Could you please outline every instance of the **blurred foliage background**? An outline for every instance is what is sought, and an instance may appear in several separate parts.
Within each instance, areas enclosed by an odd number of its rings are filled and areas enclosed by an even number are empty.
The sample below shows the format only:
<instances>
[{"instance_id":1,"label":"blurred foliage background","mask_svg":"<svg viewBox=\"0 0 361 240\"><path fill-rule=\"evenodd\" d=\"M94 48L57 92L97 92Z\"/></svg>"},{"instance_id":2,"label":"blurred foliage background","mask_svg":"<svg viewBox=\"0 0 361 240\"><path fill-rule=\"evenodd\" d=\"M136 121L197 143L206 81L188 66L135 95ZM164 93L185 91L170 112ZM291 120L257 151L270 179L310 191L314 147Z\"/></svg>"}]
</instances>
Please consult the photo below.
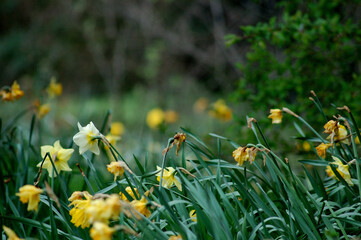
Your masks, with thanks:
<instances>
[{"instance_id":1,"label":"blurred foliage background","mask_svg":"<svg viewBox=\"0 0 361 240\"><path fill-rule=\"evenodd\" d=\"M44 120L49 132L64 131L65 126L72 132L77 121L94 121L98 126L110 108L113 119L125 123L127 139L145 139L145 122L147 111L156 107L166 110L174 110L179 113L179 122L160 128L161 132L171 135L182 126L201 134L212 132L221 133L243 144L252 141L246 127L246 115L257 118L269 134L286 146L291 133L284 131L285 137L279 136L279 126L270 127L270 120L266 118L269 109L287 107L302 115L307 111L307 120L318 125L321 132L325 120L308 98L310 90L315 90L325 107L328 118L333 116L335 108L330 108L331 103L338 105L347 104L355 114L360 114L359 94L361 87L360 71L361 31L360 20L361 14L360 1L355 0L341 1L253 1L249 0L241 1L200 0L192 1L154 0L150 1L119 1L111 0L93 1L77 0L47 1L2 0L0 4L0 80L2 86L17 80L26 92L26 97L12 107L1 111L1 116L11 116L26 103L40 97L53 75L63 84L64 92ZM209 119L206 111L220 98L224 98L233 110L233 123ZM193 105L200 97L206 97L208 107L203 114L195 113ZM140 144L134 140L133 145Z\"/></svg>"}]
</instances>

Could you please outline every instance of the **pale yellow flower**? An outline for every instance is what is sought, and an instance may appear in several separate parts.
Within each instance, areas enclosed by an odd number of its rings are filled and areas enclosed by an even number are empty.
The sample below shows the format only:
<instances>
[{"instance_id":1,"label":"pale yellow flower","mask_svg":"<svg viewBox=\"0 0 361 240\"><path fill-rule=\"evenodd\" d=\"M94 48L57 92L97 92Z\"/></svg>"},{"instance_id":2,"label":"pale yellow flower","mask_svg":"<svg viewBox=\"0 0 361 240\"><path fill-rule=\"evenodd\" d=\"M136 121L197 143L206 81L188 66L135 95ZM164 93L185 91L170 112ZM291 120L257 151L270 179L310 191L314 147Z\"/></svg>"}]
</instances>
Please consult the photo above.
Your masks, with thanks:
<instances>
[{"instance_id":1,"label":"pale yellow flower","mask_svg":"<svg viewBox=\"0 0 361 240\"><path fill-rule=\"evenodd\" d=\"M20 89L20 85L15 81L14 81L10 89L5 90L5 89L0 91L0 95L2 96L2 100L5 101L13 101L15 99L20 99L24 94L25 93L21 90Z\"/></svg>"},{"instance_id":2,"label":"pale yellow flower","mask_svg":"<svg viewBox=\"0 0 361 240\"><path fill-rule=\"evenodd\" d=\"M232 110L228 107L223 99L219 99L214 103L212 104L212 108L209 112L209 115L223 121L228 121L232 119Z\"/></svg>"},{"instance_id":3,"label":"pale yellow flower","mask_svg":"<svg viewBox=\"0 0 361 240\"><path fill-rule=\"evenodd\" d=\"M253 147L249 148L245 147L240 147L233 151L233 156L235 160L236 161L237 161L239 166L242 166L245 161L249 161L252 164L255 158L257 151L258 151L257 148Z\"/></svg>"},{"instance_id":4,"label":"pale yellow flower","mask_svg":"<svg viewBox=\"0 0 361 240\"><path fill-rule=\"evenodd\" d=\"M8 240L22 240L22 239L18 237L16 233L11 229L3 225L3 229L8 238Z\"/></svg>"},{"instance_id":5,"label":"pale yellow flower","mask_svg":"<svg viewBox=\"0 0 361 240\"><path fill-rule=\"evenodd\" d=\"M154 129L158 128L159 125L162 124L165 119L165 115L163 111L159 108L155 108L155 109L150 110L147 115L146 120L147 125L151 128Z\"/></svg>"},{"instance_id":6,"label":"pale yellow flower","mask_svg":"<svg viewBox=\"0 0 361 240\"><path fill-rule=\"evenodd\" d=\"M326 139L330 140L332 142L339 142L339 141L345 144L350 144L350 139L349 141L348 134L346 128L342 125L338 123L337 123L336 127L334 127L332 132L331 133ZM330 130L327 130L327 134L329 131ZM328 128L331 129L332 127ZM333 120L329 121L330 122ZM326 130L325 131L326 133Z\"/></svg>"},{"instance_id":7,"label":"pale yellow flower","mask_svg":"<svg viewBox=\"0 0 361 240\"><path fill-rule=\"evenodd\" d=\"M324 130L325 129L324 133L330 134L335 131L336 128L337 130L337 125L338 125L336 121L332 120L328 121L324 126Z\"/></svg>"},{"instance_id":8,"label":"pale yellow flower","mask_svg":"<svg viewBox=\"0 0 361 240\"><path fill-rule=\"evenodd\" d=\"M182 191L182 186L180 182L176 176L174 175L177 173L173 167L168 167L164 169L163 173L162 186L165 188L170 188L174 185L173 184L181 191ZM161 171L156 174L157 178L157 181L160 181L162 167L157 166L157 170Z\"/></svg>"},{"instance_id":9,"label":"pale yellow flower","mask_svg":"<svg viewBox=\"0 0 361 240\"><path fill-rule=\"evenodd\" d=\"M181 235L178 235L174 236L170 236L168 240L182 240L182 239Z\"/></svg>"},{"instance_id":10,"label":"pale yellow flower","mask_svg":"<svg viewBox=\"0 0 361 240\"><path fill-rule=\"evenodd\" d=\"M280 124L282 121L282 116L283 118L282 111L283 110L277 109L270 109L270 115L267 117L272 119L272 124Z\"/></svg>"},{"instance_id":11,"label":"pale yellow flower","mask_svg":"<svg viewBox=\"0 0 361 240\"><path fill-rule=\"evenodd\" d=\"M92 195L85 191L86 192L81 192L84 194L80 196L79 192L73 193L71 197L68 200L72 202L68 205L73 207L69 212L70 216L72 217L71 222L77 227L81 226L81 228L89 227L90 226L89 215L85 214L86 209L89 207L92 199ZM83 198L78 198L81 196Z\"/></svg>"},{"instance_id":12,"label":"pale yellow flower","mask_svg":"<svg viewBox=\"0 0 361 240\"><path fill-rule=\"evenodd\" d=\"M25 185L19 189L19 193L16 193L16 195L20 197L20 200L23 204L28 203L28 205L27 210L29 211L33 210L37 211L40 200L40 194L44 191L32 185Z\"/></svg>"},{"instance_id":13,"label":"pale yellow flower","mask_svg":"<svg viewBox=\"0 0 361 240\"><path fill-rule=\"evenodd\" d=\"M93 240L111 240L112 238L112 234L116 231L115 228L109 227L108 225L101 222L95 222L90 230L90 235L92 239Z\"/></svg>"},{"instance_id":14,"label":"pale yellow flower","mask_svg":"<svg viewBox=\"0 0 361 240\"><path fill-rule=\"evenodd\" d=\"M133 188L134 190L134 193L131 188L130 186L127 186L125 190L133 199L133 200L139 198L139 194L137 188ZM129 201L126 196L126 195L121 192L119 193L121 200L129 202ZM136 195L137 193L137 198L134 194L135 191Z\"/></svg>"},{"instance_id":15,"label":"pale yellow flower","mask_svg":"<svg viewBox=\"0 0 361 240\"><path fill-rule=\"evenodd\" d=\"M321 158L325 158L326 156L327 149L333 145L329 143L328 144L322 143L316 147L317 153Z\"/></svg>"},{"instance_id":16,"label":"pale yellow flower","mask_svg":"<svg viewBox=\"0 0 361 240\"><path fill-rule=\"evenodd\" d=\"M110 130L110 134L117 136L119 136L123 135L125 128L123 124L124 123L118 122L112 122L111 125Z\"/></svg>"},{"instance_id":17,"label":"pale yellow flower","mask_svg":"<svg viewBox=\"0 0 361 240\"><path fill-rule=\"evenodd\" d=\"M72 171L72 170L68 165L68 163L67 163L71 156L74 151L73 149L64 149L60 144L59 140L54 143L54 146L48 145L42 146L41 149L41 155L44 160L46 153L49 153L52 159L56 169L59 174L60 172L61 171ZM53 165L48 157L47 157L44 162L42 166L42 168L46 168L48 172L50 177L53 177ZM37 167L41 167L42 162L40 162L37 166ZM54 172L54 177L58 176L57 175L55 171Z\"/></svg>"},{"instance_id":18,"label":"pale yellow flower","mask_svg":"<svg viewBox=\"0 0 361 240\"><path fill-rule=\"evenodd\" d=\"M179 114L175 111L171 110L167 110L164 115L164 119L166 123L173 123L177 122L179 118Z\"/></svg>"},{"instance_id":19,"label":"pale yellow flower","mask_svg":"<svg viewBox=\"0 0 361 240\"><path fill-rule=\"evenodd\" d=\"M351 179L351 176L349 170L349 165L345 164L345 166L340 159L334 156L332 156L334 162L330 163L336 165L337 168L336 169L337 171L344 180L351 186L353 186L354 185ZM331 177L338 179L330 166L327 166L326 169L326 173L327 173L329 177Z\"/></svg>"},{"instance_id":20,"label":"pale yellow flower","mask_svg":"<svg viewBox=\"0 0 361 240\"><path fill-rule=\"evenodd\" d=\"M92 122L90 122L87 126L83 127L78 123L79 132L73 137L73 142L79 146L79 153L82 154L88 150L89 150L95 154L99 155L100 151L98 145L98 139L95 138L102 136L101 135L101 134L97 128L96 128Z\"/></svg>"},{"instance_id":21,"label":"pale yellow flower","mask_svg":"<svg viewBox=\"0 0 361 240\"><path fill-rule=\"evenodd\" d=\"M117 161L115 162L111 162L108 166L107 164L107 169L110 173L114 174L114 181L116 181L117 177L122 177L124 173L124 166L121 162Z\"/></svg>"},{"instance_id":22,"label":"pale yellow flower","mask_svg":"<svg viewBox=\"0 0 361 240\"><path fill-rule=\"evenodd\" d=\"M148 202L146 198L143 195L142 198L140 200L136 200L136 199L131 202L130 203L130 211L124 211L124 212L128 217L132 217L134 215L139 221L142 217L140 214L148 218L151 214L150 210L147 207Z\"/></svg>"},{"instance_id":23,"label":"pale yellow flower","mask_svg":"<svg viewBox=\"0 0 361 240\"><path fill-rule=\"evenodd\" d=\"M39 118L43 118L45 116L49 113L51 109L50 104L43 104L39 106L37 110L38 116Z\"/></svg>"},{"instance_id":24,"label":"pale yellow flower","mask_svg":"<svg viewBox=\"0 0 361 240\"><path fill-rule=\"evenodd\" d=\"M311 150L311 145L306 141L304 141L302 145L303 149L303 150L307 152Z\"/></svg>"},{"instance_id":25,"label":"pale yellow flower","mask_svg":"<svg viewBox=\"0 0 361 240\"><path fill-rule=\"evenodd\" d=\"M208 105L208 100L206 98L202 97L200 98L194 103L193 107L194 111L198 113L203 112L207 109Z\"/></svg>"},{"instance_id":26,"label":"pale yellow flower","mask_svg":"<svg viewBox=\"0 0 361 240\"><path fill-rule=\"evenodd\" d=\"M49 97L52 98L56 96L60 96L62 93L62 89L63 91L62 85L61 83L57 83L57 81L55 77L53 77L52 76L51 81L49 85L46 90L47 90Z\"/></svg>"},{"instance_id":27,"label":"pale yellow flower","mask_svg":"<svg viewBox=\"0 0 361 240\"><path fill-rule=\"evenodd\" d=\"M190 217L193 222L197 222L197 216L195 210L191 210L189 214Z\"/></svg>"}]
</instances>

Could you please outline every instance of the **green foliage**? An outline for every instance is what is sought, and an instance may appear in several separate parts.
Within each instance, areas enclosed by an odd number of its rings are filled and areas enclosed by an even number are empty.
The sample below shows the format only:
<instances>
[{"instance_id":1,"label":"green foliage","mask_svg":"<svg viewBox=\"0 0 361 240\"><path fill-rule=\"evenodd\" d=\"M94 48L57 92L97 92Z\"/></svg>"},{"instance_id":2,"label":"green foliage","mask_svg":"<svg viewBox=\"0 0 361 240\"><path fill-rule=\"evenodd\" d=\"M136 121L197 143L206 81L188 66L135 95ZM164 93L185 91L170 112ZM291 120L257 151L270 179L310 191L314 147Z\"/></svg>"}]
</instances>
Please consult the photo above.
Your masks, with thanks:
<instances>
[{"instance_id":1,"label":"green foliage","mask_svg":"<svg viewBox=\"0 0 361 240\"><path fill-rule=\"evenodd\" d=\"M360 61L361 47L361 25L359 19L359 1L284 1L279 4L282 10L280 16L274 16L267 22L260 22L255 25L241 26L242 36L230 35L226 37L226 44L231 45L241 41L246 41L251 45L246 57L246 63L237 65L243 75L239 81L238 88L234 93L234 98L251 101L253 108L265 110L271 108L280 108L287 105L295 104L294 111L303 113L310 105L305 98L311 89L317 92L320 98L328 106L332 103L339 105L346 102L357 114L361 113L361 109L356 96L360 95L361 83ZM307 111L308 116L313 116L315 112Z\"/></svg>"}]
</instances>

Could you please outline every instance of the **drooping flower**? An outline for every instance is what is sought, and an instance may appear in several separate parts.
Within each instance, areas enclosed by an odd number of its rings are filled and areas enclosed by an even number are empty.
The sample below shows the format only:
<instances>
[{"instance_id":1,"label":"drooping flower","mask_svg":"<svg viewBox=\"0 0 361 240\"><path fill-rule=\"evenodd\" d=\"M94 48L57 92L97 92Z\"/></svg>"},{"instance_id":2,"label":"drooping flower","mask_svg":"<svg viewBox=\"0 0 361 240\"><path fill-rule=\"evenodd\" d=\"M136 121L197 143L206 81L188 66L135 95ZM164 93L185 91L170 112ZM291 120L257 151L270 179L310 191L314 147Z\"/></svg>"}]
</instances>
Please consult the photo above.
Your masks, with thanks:
<instances>
[{"instance_id":1,"label":"drooping flower","mask_svg":"<svg viewBox=\"0 0 361 240\"><path fill-rule=\"evenodd\" d=\"M193 107L194 111L198 113L203 112L207 109L208 105L208 100L206 98L202 97L198 99L197 100L194 104Z\"/></svg>"},{"instance_id":2,"label":"drooping flower","mask_svg":"<svg viewBox=\"0 0 361 240\"><path fill-rule=\"evenodd\" d=\"M41 155L44 160L46 154L49 153L53 162L57 172L60 173L60 171L72 171L72 170L68 165L68 163L67 163L71 156L74 151L73 149L64 149L60 144L59 140L57 140L54 144L54 146L48 145L42 146L41 149ZM53 176L53 165L48 157L47 157L44 162L42 166L42 168L46 168L48 172L50 177L56 177L57 173L54 171L55 176L54 174ZM41 167L42 162L41 162L39 163L38 163L37 167Z\"/></svg>"},{"instance_id":3,"label":"drooping flower","mask_svg":"<svg viewBox=\"0 0 361 240\"><path fill-rule=\"evenodd\" d=\"M186 138L186 135L183 133L178 133L173 137L173 141L171 145L167 148L166 147L163 151L163 155L164 154L170 150L175 144L176 146L176 154L178 157L178 153L180 149L182 143L185 142Z\"/></svg>"},{"instance_id":4,"label":"drooping flower","mask_svg":"<svg viewBox=\"0 0 361 240\"><path fill-rule=\"evenodd\" d=\"M14 81L11 87L12 88L6 87L9 89L2 89L0 92L1 97L2 95L2 100L5 101L12 101L15 99L17 100L21 98L24 94L25 93L21 90L20 89L20 85L15 81Z\"/></svg>"},{"instance_id":5,"label":"drooping flower","mask_svg":"<svg viewBox=\"0 0 361 240\"><path fill-rule=\"evenodd\" d=\"M173 123L177 122L179 118L179 114L176 111L172 110L168 110L166 111L165 111L164 115L164 119L166 123Z\"/></svg>"},{"instance_id":6,"label":"drooping flower","mask_svg":"<svg viewBox=\"0 0 361 240\"><path fill-rule=\"evenodd\" d=\"M89 150L95 154L99 155L100 151L99 150L97 137L101 137L101 134L97 128L96 128L92 122L89 123L89 124L84 127L82 127L79 122L78 124L79 132L73 137L73 141L79 146L79 153L82 154L88 150Z\"/></svg>"},{"instance_id":7,"label":"drooping flower","mask_svg":"<svg viewBox=\"0 0 361 240\"><path fill-rule=\"evenodd\" d=\"M112 122L111 125L110 130L110 134L117 136L119 136L123 135L125 129L123 123L119 122Z\"/></svg>"},{"instance_id":8,"label":"drooping flower","mask_svg":"<svg viewBox=\"0 0 361 240\"><path fill-rule=\"evenodd\" d=\"M337 168L336 169L337 171L344 180L351 186L353 186L354 185L351 179L351 176L349 170L349 165L345 164L345 166L340 159L334 156L332 156L334 162L330 163L331 164L336 165ZM329 177L331 177L338 179L330 166L327 166L326 168L326 172Z\"/></svg>"},{"instance_id":9,"label":"drooping flower","mask_svg":"<svg viewBox=\"0 0 361 240\"><path fill-rule=\"evenodd\" d=\"M162 124L165 118L165 115L163 110L159 108L155 108L151 110L150 110L147 115L146 120L147 125L151 128L154 129L158 128L160 124Z\"/></svg>"},{"instance_id":10,"label":"drooping flower","mask_svg":"<svg viewBox=\"0 0 361 240\"><path fill-rule=\"evenodd\" d=\"M44 191L32 185L24 185L19 189L19 193L16 193L16 195L20 197L20 200L23 204L28 203L28 205L27 210L30 211L34 210L37 211L40 200L40 194Z\"/></svg>"},{"instance_id":11,"label":"drooping flower","mask_svg":"<svg viewBox=\"0 0 361 240\"><path fill-rule=\"evenodd\" d=\"M170 188L174 185L173 184L181 191L182 191L182 186L180 182L176 176L174 175L177 173L173 167L168 167L164 169L163 173L162 186L165 188ZM157 170L161 171L156 174L157 178L157 181L161 182L160 181L162 167L161 169L158 165L157 168Z\"/></svg>"},{"instance_id":12,"label":"drooping flower","mask_svg":"<svg viewBox=\"0 0 361 240\"><path fill-rule=\"evenodd\" d=\"M246 148L248 147L240 147L233 151L233 156L235 160L236 161L237 161L239 166L242 166L245 161L249 161L252 164L254 160L257 153L258 149L254 147Z\"/></svg>"},{"instance_id":13,"label":"drooping flower","mask_svg":"<svg viewBox=\"0 0 361 240\"><path fill-rule=\"evenodd\" d=\"M73 207L69 212L70 216L72 216L71 222L77 227L81 226L83 229L90 226L89 215L85 214L85 210L89 207L92 199L92 194L91 196L88 192L84 191L81 195L79 192L74 192L70 198L68 200L72 202L68 205Z\"/></svg>"},{"instance_id":14,"label":"drooping flower","mask_svg":"<svg viewBox=\"0 0 361 240\"><path fill-rule=\"evenodd\" d=\"M93 240L110 240L112 239L112 235L116 230L117 229L108 226L108 225L101 222L95 222L90 230L90 235Z\"/></svg>"},{"instance_id":15,"label":"drooping flower","mask_svg":"<svg viewBox=\"0 0 361 240\"><path fill-rule=\"evenodd\" d=\"M127 186L125 189L125 191L134 199L132 200L137 199L139 198L139 194L137 188L133 188L134 191L134 193L132 190L132 188L130 186ZM126 196L126 195L121 192L119 193L121 200L129 202L129 201ZM134 194L135 191L135 193L137 194L137 198Z\"/></svg>"},{"instance_id":16,"label":"drooping flower","mask_svg":"<svg viewBox=\"0 0 361 240\"><path fill-rule=\"evenodd\" d=\"M132 217L133 215L139 220L143 217L140 215L142 215L148 218L151 214L150 210L147 207L148 202L146 198L143 195L142 198L140 200L136 200L136 199L131 202L130 201L130 206L129 210L125 210L124 212L128 217Z\"/></svg>"},{"instance_id":17,"label":"drooping flower","mask_svg":"<svg viewBox=\"0 0 361 240\"><path fill-rule=\"evenodd\" d=\"M212 107L210 111L209 110L209 115L222 121L228 121L232 119L232 110L228 107L223 99L218 99L214 104L213 102Z\"/></svg>"},{"instance_id":18,"label":"drooping flower","mask_svg":"<svg viewBox=\"0 0 361 240\"><path fill-rule=\"evenodd\" d=\"M272 119L272 124L280 124L282 121L282 116L283 118L282 111L283 110L277 109L270 109L270 115L267 117Z\"/></svg>"},{"instance_id":19,"label":"drooping flower","mask_svg":"<svg viewBox=\"0 0 361 240\"><path fill-rule=\"evenodd\" d=\"M114 181L116 181L117 177L122 177L124 173L124 164L122 162L118 161L114 162L111 162L108 166L107 164L107 169L110 173L114 174Z\"/></svg>"},{"instance_id":20,"label":"drooping flower","mask_svg":"<svg viewBox=\"0 0 361 240\"><path fill-rule=\"evenodd\" d=\"M3 229L8 238L8 240L23 240L17 236L17 235L13 230L9 228L4 225L3 224Z\"/></svg>"},{"instance_id":21,"label":"drooping flower","mask_svg":"<svg viewBox=\"0 0 361 240\"><path fill-rule=\"evenodd\" d=\"M61 83L57 83L57 81L55 77L52 77L49 85L46 90L47 90L48 94L50 98L54 98L56 96L60 96L62 93L62 89L63 91L62 85Z\"/></svg>"},{"instance_id":22,"label":"drooping flower","mask_svg":"<svg viewBox=\"0 0 361 240\"><path fill-rule=\"evenodd\" d=\"M325 158L326 156L327 149L333 145L329 143L328 144L322 143L316 147L317 153L321 158Z\"/></svg>"},{"instance_id":23,"label":"drooping flower","mask_svg":"<svg viewBox=\"0 0 361 240\"><path fill-rule=\"evenodd\" d=\"M191 219L193 222L197 222L197 216L195 210L194 209L190 211L189 215Z\"/></svg>"},{"instance_id":24,"label":"drooping flower","mask_svg":"<svg viewBox=\"0 0 361 240\"><path fill-rule=\"evenodd\" d=\"M331 134L326 138L332 142L330 143L337 142L341 142L349 145L350 144L350 140L349 140L346 128L338 122L333 120L329 120L324 126L325 130L324 133Z\"/></svg>"},{"instance_id":25,"label":"drooping flower","mask_svg":"<svg viewBox=\"0 0 361 240\"><path fill-rule=\"evenodd\" d=\"M338 123L336 122L337 121L332 120L328 121L324 126L324 130L325 129L324 133L330 134L336 130L334 129L338 129L337 128Z\"/></svg>"}]
</instances>

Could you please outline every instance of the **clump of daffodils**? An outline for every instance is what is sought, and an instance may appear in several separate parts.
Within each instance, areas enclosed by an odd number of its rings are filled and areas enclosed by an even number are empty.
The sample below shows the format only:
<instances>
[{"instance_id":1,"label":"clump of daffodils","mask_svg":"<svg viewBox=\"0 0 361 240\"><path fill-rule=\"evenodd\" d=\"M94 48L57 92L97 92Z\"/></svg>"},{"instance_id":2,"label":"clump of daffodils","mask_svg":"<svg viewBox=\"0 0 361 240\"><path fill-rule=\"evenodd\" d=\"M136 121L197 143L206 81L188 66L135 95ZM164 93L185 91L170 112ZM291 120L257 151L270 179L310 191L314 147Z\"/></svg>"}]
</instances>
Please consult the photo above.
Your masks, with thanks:
<instances>
[{"instance_id":1,"label":"clump of daffodils","mask_svg":"<svg viewBox=\"0 0 361 240\"><path fill-rule=\"evenodd\" d=\"M54 144L53 146L49 145L42 146L41 149L41 155L43 159L44 159L47 153L49 153L51 158L51 160L47 157L44 161L39 163L36 167L41 167L47 169L48 172L50 177L56 177L58 172L59 174L61 170L62 171L72 171L72 170L68 165L68 163L67 163L71 156L74 151L73 149L65 149L60 145L60 141L58 139ZM53 168L53 164L54 164L56 171ZM53 163L51 161L52 159Z\"/></svg>"},{"instance_id":2,"label":"clump of daffodils","mask_svg":"<svg viewBox=\"0 0 361 240\"><path fill-rule=\"evenodd\" d=\"M34 210L37 211L40 200L40 194L43 193L43 190L36 187L32 185L25 185L19 189L19 193L16 193L16 195L20 197L20 200L23 204L28 203L28 205L27 210L30 211Z\"/></svg>"},{"instance_id":3,"label":"clump of daffodils","mask_svg":"<svg viewBox=\"0 0 361 240\"><path fill-rule=\"evenodd\" d=\"M79 153L82 154L88 150L94 153L95 154L99 155L100 151L98 145L98 141L101 136L102 136L98 129L94 126L93 122L90 122L89 124L84 127L82 127L79 122L78 127L79 131L73 138L74 143L78 145L79 147Z\"/></svg>"}]
</instances>

